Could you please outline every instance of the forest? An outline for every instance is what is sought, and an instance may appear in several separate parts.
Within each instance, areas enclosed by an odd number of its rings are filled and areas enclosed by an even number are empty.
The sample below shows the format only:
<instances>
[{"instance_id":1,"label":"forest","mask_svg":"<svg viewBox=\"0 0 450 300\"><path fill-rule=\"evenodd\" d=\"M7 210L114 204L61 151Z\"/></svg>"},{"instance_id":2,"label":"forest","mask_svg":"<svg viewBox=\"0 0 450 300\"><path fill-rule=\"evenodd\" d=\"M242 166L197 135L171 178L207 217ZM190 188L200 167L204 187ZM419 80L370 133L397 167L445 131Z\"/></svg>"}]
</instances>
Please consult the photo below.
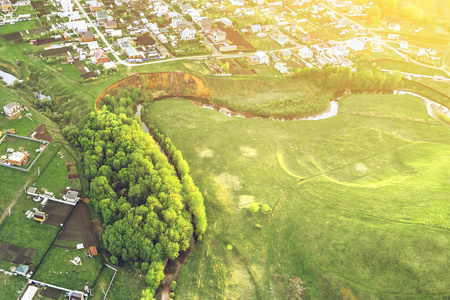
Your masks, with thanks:
<instances>
[{"instance_id":1,"label":"forest","mask_svg":"<svg viewBox=\"0 0 450 300\"><path fill-rule=\"evenodd\" d=\"M164 268L167 260L177 258L180 252L189 249L189 241L194 234L201 239L207 225L203 196L195 185L189 174L189 167L179 151L172 144L173 156L169 159L176 162L177 169L172 165L150 134L143 132L137 118L130 117L132 111L122 110L122 104L128 106L133 102L132 98L139 98L141 92L136 88L124 92L117 100L108 97L100 112L90 114L89 119L79 134L78 141L82 149L85 166L85 175L90 183L90 200L96 210L102 217L105 229L103 240L105 247L111 254L110 260L114 264L131 264L145 272L148 288L142 292L142 299L152 299L155 292L164 276Z\"/></svg>"}]
</instances>

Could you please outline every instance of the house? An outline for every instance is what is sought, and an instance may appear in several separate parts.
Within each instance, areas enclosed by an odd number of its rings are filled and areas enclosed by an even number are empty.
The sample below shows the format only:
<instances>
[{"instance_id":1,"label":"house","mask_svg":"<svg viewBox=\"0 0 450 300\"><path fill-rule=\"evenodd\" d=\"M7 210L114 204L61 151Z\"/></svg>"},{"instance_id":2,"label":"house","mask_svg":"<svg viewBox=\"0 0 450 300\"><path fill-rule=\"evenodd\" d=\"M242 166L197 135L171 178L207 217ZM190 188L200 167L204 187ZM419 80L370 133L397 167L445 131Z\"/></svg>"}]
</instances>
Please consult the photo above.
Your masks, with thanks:
<instances>
[{"instance_id":1,"label":"house","mask_svg":"<svg viewBox=\"0 0 450 300\"><path fill-rule=\"evenodd\" d=\"M177 12L174 12L170 11L172 12L167 12L165 16L168 20L172 20L174 18L178 18L179 16Z\"/></svg>"},{"instance_id":2,"label":"house","mask_svg":"<svg viewBox=\"0 0 450 300\"><path fill-rule=\"evenodd\" d=\"M226 34L225 32L218 29L212 31L212 39L216 42L222 42L226 40Z\"/></svg>"},{"instance_id":3,"label":"house","mask_svg":"<svg viewBox=\"0 0 450 300\"><path fill-rule=\"evenodd\" d=\"M275 40L282 46L284 46L289 40L287 36L283 34L281 34L277 36Z\"/></svg>"},{"instance_id":4,"label":"house","mask_svg":"<svg viewBox=\"0 0 450 300\"><path fill-rule=\"evenodd\" d=\"M157 37L160 41L160 42L164 44L167 43L168 43L167 37L166 36L162 34L158 34Z\"/></svg>"},{"instance_id":5,"label":"house","mask_svg":"<svg viewBox=\"0 0 450 300\"><path fill-rule=\"evenodd\" d=\"M405 50L409 49L408 48L408 37L402 36L401 35L398 39L398 41L400 45L400 49Z\"/></svg>"},{"instance_id":6,"label":"house","mask_svg":"<svg viewBox=\"0 0 450 300\"><path fill-rule=\"evenodd\" d=\"M28 0L24 0L22 1L18 1L15 3L19 6L27 6L31 4L32 3Z\"/></svg>"},{"instance_id":7,"label":"house","mask_svg":"<svg viewBox=\"0 0 450 300\"><path fill-rule=\"evenodd\" d=\"M83 42L90 42L94 41L94 39L93 32L91 31L86 31L86 32L82 34L82 38Z\"/></svg>"},{"instance_id":8,"label":"house","mask_svg":"<svg viewBox=\"0 0 450 300\"><path fill-rule=\"evenodd\" d=\"M311 50L306 46L305 46L299 50L298 54L301 58L306 59L311 59L313 56L313 51Z\"/></svg>"},{"instance_id":9,"label":"house","mask_svg":"<svg viewBox=\"0 0 450 300\"><path fill-rule=\"evenodd\" d=\"M418 52L417 51L417 56L419 57L424 56L428 56L428 54L425 49L426 48L420 48Z\"/></svg>"},{"instance_id":10,"label":"house","mask_svg":"<svg viewBox=\"0 0 450 300\"><path fill-rule=\"evenodd\" d=\"M275 69L279 71L280 73L285 74L289 74L289 72L286 67L286 63L277 62L275 65Z\"/></svg>"},{"instance_id":11,"label":"house","mask_svg":"<svg viewBox=\"0 0 450 300\"><path fill-rule=\"evenodd\" d=\"M109 61L109 59L107 53L101 49L97 49L94 51L94 55L91 58L91 62L95 64L99 64L104 63Z\"/></svg>"},{"instance_id":12,"label":"house","mask_svg":"<svg viewBox=\"0 0 450 300\"><path fill-rule=\"evenodd\" d=\"M94 12L94 15L96 19L99 23L102 23L106 21L108 16L108 12L105 10L99 10Z\"/></svg>"},{"instance_id":13,"label":"house","mask_svg":"<svg viewBox=\"0 0 450 300\"><path fill-rule=\"evenodd\" d=\"M69 34L70 33L64 32L63 34L63 38L66 40L70 40L71 38Z\"/></svg>"},{"instance_id":14,"label":"house","mask_svg":"<svg viewBox=\"0 0 450 300\"><path fill-rule=\"evenodd\" d=\"M144 53L140 51L136 51L136 49L129 44L126 45L128 46L123 48L123 49L125 56L129 59L141 59L145 58Z\"/></svg>"},{"instance_id":15,"label":"house","mask_svg":"<svg viewBox=\"0 0 450 300\"><path fill-rule=\"evenodd\" d=\"M262 30L262 28L260 24L254 24L256 25L251 25L251 31L254 33L261 32Z\"/></svg>"},{"instance_id":16,"label":"house","mask_svg":"<svg viewBox=\"0 0 450 300\"><path fill-rule=\"evenodd\" d=\"M29 270L29 266L25 265L20 265L17 267L16 268L14 272L19 275L24 276L26 276L26 274L28 271Z\"/></svg>"},{"instance_id":17,"label":"house","mask_svg":"<svg viewBox=\"0 0 450 300\"><path fill-rule=\"evenodd\" d=\"M100 2L94 1L90 1L89 6L89 7L92 13L93 12L102 10L102 3Z\"/></svg>"},{"instance_id":18,"label":"house","mask_svg":"<svg viewBox=\"0 0 450 300\"><path fill-rule=\"evenodd\" d=\"M242 7L245 5L244 0L230 0L231 5Z\"/></svg>"},{"instance_id":19,"label":"house","mask_svg":"<svg viewBox=\"0 0 450 300\"><path fill-rule=\"evenodd\" d=\"M400 31L401 27L400 24L396 23L391 23L388 25L388 29L391 30L396 31Z\"/></svg>"},{"instance_id":20,"label":"house","mask_svg":"<svg viewBox=\"0 0 450 300\"><path fill-rule=\"evenodd\" d=\"M104 24L104 28L107 29L113 29L117 27L117 22L113 20L111 21L106 21Z\"/></svg>"},{"instance_id":21,"label":"house","mask_svg":"<svg viewBox=\"0 0 450 300\"><path fill-rule=\"evenodd\" d=\"M120 29L115 29L117 30L112 30L109 32L109 36L114 37L122 37L122 30Z\"/></svg>"},{"instance_id":22,"label":"house","mask_svg":"<svg viewBox=\"0 0 450 300\"><path fill-rule=\"evenodd\" d=\"M232 21L228 18L224 17L225 18L221 18L219 21L223 23L225 26L226 27L233 27L233 25Z\"/></svg>"},{"instance_id":23,"label":"house","mask_svg":"<svg viewBox=\"0 0 450 300\"><path fill-rule=\"evenodd\" d=\"M171 23L170 26L173 30L177 31L181 31L188 27L188 23L180 18L174 18Z\"/></svg>"},{"instance_id":24,"label":"house","mask_svg":"<svg viewBox=\"0 0 450 300\"><path fill-rule=\"evenodd\" d=\"M11 11L12 9L12 5L10 1L8 0L3 0L2 3L2 10L5 11Z\"/></svg>"},{"instance_id":25,"label":"house","mask_svg":"<svg viewBox=\"0 0 450 300\"><path fill-rule=\"evenodd\" d=\"M316 44L312 45L312 49L315 54L321 55L327 52L329 48L329 45L325 43L318 43L320 44Z\"/></svg>"},{"instance_id":26,"label":"house","mask_svg":"<svg viewBox=\"0 0 450 300\"><path fill-rule=\"evenodd\" d=\"M364 7L361 5L352 5L350 9L350 14L362 14L364 10Z\"/></svg>"},{"instance_id":27,"label":"house","mask_svg":"<svg viewBox=\"0 0 450 300\"><path fill-rule=\"evenodd\" d=\"M310 34L309 33L305 34L302 38L302 42L305 43L310 43L312 40L312 38Z\"/></svg>"},{"instance_id":28,"label":"house","mask_svg":"<svg viewBox=\"0 0 450 300\"><path fill-rule=\"evenodd\" d=\"M63 199L66 201L75 203L76 202L79 200L78 193L77 191L69 190L68 190L66 194L66 195L63 196Z\"/></svg>"},{"instance_id":29,"label":"house","mask_svg":"<svg viewBox=\"0 0 450 300\"><path fill-rule=\"evenodd\" d=\"M68 13L73 11L74 4L71 3L71 0L60 0L60 4L62 8L62 12L64 13Z\"/></svg>"},{"instance_id":30,"label":"house","mask_svg":"<svg viewBox=\"0 0 450 300\"><path fill-rule=\"evenodd\" d=\"M69 300L82 300L86 299L83 292L77 291L70 291L67 296Z\"/></svg>"},{"instance_id":31,"label":"house","mask_svg":"<svg viewBox=\"0 0 450 300\"><path fill-rule=\"evenodd\" d=\"M199 22L200 27L201 27L204 32L209 33L211 30L212 21L210 19L206 18L202 19Z\"/></svg>"},{"instance_id":32,"label":"house","mask_svg":"<svg viewBox=\"0 0 450 300\"><path fill-rule=\"evenodd\" d=\"M181 40L192 40L196 38L196 31L195 29L185 28L181 33Z\"/></svg>"},{"instance_id":33,"label":"house","mask_svg":"<svg viewBox=\"0 0 450 300\"><path fill-rule=\"evenodd\" d=\"M8 156L7 162L14 165L19 166L20 166L27 163L29 155L27 152L14 152L9 155Z\"/></svg>"},{"instance_id":34,"label":"house","mask_svg":"<svg viewBox=\"0 0 450 300\"><path fill-rule=\"evenodd\" d=\"M33 215L33 219L42 223L46 221L48 217L48 216L49 215L44 212L39 211L35 211Z\"/></svg>"},{"instance_id":35,"label":"house","mask_svg":"<svg viewBox=\"0 0 450 300\"><path fill-rule=\"evenodd\" d=\"M265 52L261 51L257 51L254 56L258 57L260 65L261 64L265 64L269 65L270 61L270 59L269 57Z\"/></svg>"},{"instance_id":36,"label":"house","mask_svg":"<svg viewBox=\"0 0 450 300\"><path fill-rule=\"evenodd\" d=\"M364 49L366 42L360 38L353 38L353 39L346 41L346 46L354 50L355 51L360 51L364 50Z\"/></svg>"},{"instance_id":37,"label":"house","mask_svg":"<svg viewBox=\"0 0 450 300\"><path fill-rule=\"evenodd\" d=\"M92 246L84 253L89 257L94 257L94 256L98 255L97 249L96 246Z\"/></svg>"},{"instance_id":38,"label":"house","mask_svg":"<svg viewBox=\"0 0 450 300\"><path fill-rule=\"evenodd\" d=\"M191 4L189 3L187 3L180 6L180 7L182 14L187 14L192 8Z\"/></svg>"},{"instance_id":39,"label":"house","mask_svg":"<svg viewBox=\"0 0 450 300\"><path fill-rule=\"evenodd\" d=\"M17 113L21 111L21 107L19 103L15 102L10 102L10 103L4 106L3 109L6 115L10 117L14 116Z\"/></svg>"},{"instance_id":40,"label":"house","mask_svg":"<svg viewBox=\"0 0 450 300\"><path fill-rule=\"evenodd\" d=\"M281 58L284 60L289 60L291 58L292 54L291 50L282 50L281 53Z\"/></svg>"}]
</instances>

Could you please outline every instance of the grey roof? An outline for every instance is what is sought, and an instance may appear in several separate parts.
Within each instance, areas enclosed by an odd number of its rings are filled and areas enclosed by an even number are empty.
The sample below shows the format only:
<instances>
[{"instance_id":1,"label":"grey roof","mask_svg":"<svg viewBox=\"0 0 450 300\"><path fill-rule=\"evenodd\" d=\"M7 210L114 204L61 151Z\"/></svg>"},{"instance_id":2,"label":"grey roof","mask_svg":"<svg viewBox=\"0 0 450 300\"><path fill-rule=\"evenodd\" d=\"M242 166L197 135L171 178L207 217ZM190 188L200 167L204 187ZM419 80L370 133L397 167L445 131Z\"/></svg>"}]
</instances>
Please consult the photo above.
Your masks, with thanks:
<instances>
[{"instance_id":1,"label":"grey roof","mask_svg":"<svg viewBox=\"0 0 450 300\"><path fill-rule=\"evenodd\" d=\"M16 102L11 102L5 106L3 107L9 110L10 109L15 108L13 107L20 105Z\"/></svg>"},{"instance_id":2,"label":"grey roof","mask_svg":"<svg viewBox=\"0 0 450 300\"><path fill-rule=\"evenodd\" d=\"M37 194L37 188L35 187L29 187L27 191L27 193L36 194Z\"/></svg>"},{"instance_id":3,"label":"grey roof","mask_svg":"<svg viewBox=\"0 0 450 300\"><path fill-rule=\"evenodd\" d=\"M76 200L77 196L78 198L78 193L79 192L70 190L66 193L65 197L68 199L72 200Z\"/></svg>"}]
</instances>

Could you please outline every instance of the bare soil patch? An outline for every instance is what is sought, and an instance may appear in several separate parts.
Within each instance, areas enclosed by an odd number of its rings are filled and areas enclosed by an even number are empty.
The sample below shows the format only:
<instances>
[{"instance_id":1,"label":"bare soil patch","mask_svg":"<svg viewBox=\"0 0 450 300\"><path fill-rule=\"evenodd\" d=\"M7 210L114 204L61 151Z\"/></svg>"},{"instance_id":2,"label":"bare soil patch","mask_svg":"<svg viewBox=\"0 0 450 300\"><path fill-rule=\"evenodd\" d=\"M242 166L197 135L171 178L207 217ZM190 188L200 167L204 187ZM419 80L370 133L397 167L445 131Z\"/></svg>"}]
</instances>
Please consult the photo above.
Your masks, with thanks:
<instances>
[{"instance_id":1,"label":"bare soil patch","mask_svg":"<svg viewBox=\"0 0 450 300\"><path fill-rule=\"evenodd\" d=\"M221 30L226 32L227 37L233 44L237 46L237 51L244 52L252 52L256 51L256 48L250 43L238 32L235 29L231 28L227 28L225 27L221 24L218 25Z\"/></svg>"},{"instance_id":2,"label":"bare soil patch","mask_svg":"<svg viewBox=\"0 0 450 300\"><path fill-rule=\"evenodd\" d=\"M147 46L149 45L153 45L155 44L155 40L150 36L138 36L137 39L136 44L139 45Z\"/></svg>"},{"instance_id":3,"label":"bare soil patch","mask_svg":"<svg viewBox=\"0 0 450 300\"><path fill-rule=\"evenodd\" d=\"M37 42L38 45L42 45L54 43L59 42L65 40L62 38L46 38L44 39L38 39Z\"/></svg>"},{"instance_id":4,"label":"bare soil patch","mask_svg":"<svg viewBox=\"0 0 450 300\"><path fill-rule=\"evenodd\" d=\"M87 73L79 75L84 79L90 78L94 78L99 76L97 72L89 72Z\"/></svg>"},{"instance_id":5,"label":"bare soil patch","mask_svg":"<svg viewBox=\"0 0 450 300\"><path fill-rule=\"evenodd\" d=\"M9 42L16 43L21 43L23 41L22 34L21 36L20 32L13 32L8 34L2 35L3 38Z\"/></svg>"},{"instance_id":6,"label":"bare soil patch","mask_svg":"<svg viewBox=\"0 0 450 300\"><path fill-rule=\"evenodd\" d=\"M56 240L67 241L72 241L80 243L83 243L85 247L89 247L97 244L94 232L94 229L91 223L85 203L79 203L75 208L69 219L65 225L61 233Z\"/></svg>"},{"instance_id":7,"label":"bare soil patch","mask_svg":"<svg viewBox=\"0 0 450 300\"><path fill-rule=\"evenodd\" d=\"M39 55L43 57L58 56L63 56L67 54L67 52L72 52L72 48L70 47L63 47L61 48L52 49L48 50L44 50L40 52L39 51Z\"/></svg>"},{"instance_id":8,"label":"bare soil patch","mask_svg":"<svg viewBox=\"0 0 450 300\"><path fill-rule=\"evenodd\" d=\"M53 299L57 299L60 297L61 293L61 291L57 289L47 287L41 290L39 295L45 297Z\"/></svg>"},{"instance_id":9,"label":"bare soil patch","mask_svg":"<svg viewBox=\"0 0 450 300\"><path fill-rule=\"evenodd\" d=\"M37 251L35 250L22 247L4 242L0 242L0 259L5 260L3 261L11 262L15 264L25 264L29 265L31 264L31 260L35 255Z\"/></svg>"},{"instance_id":10,"label":"bare soil patch","mask_svg":"<svg viewBox=\"0 0 450 300\"><path fill-rule=\"evenodd\" d=\"M73 207L72 205L65 204L49 200L43 210L45 212L48 214L48 218L46 222L47 224L58 227L65 222Z\"/></svg>"},{"instance_id":11,"label":"bare soil patch","mask_svg":"<svg viewBox=\"0 0 450 300\"><path fill-rule=\"evenodd\" d=\"M41 124L32 131L28 136L29 138L35 132L34 138L44 140L51 142L53 141L53 139L47 129L46 124L42 123L44 124Z\"/></svg>"},{"instance_id":12,"label":"bare soil patch","mask_svg":"<svg viewBox=\"0 0 450 300\"><path fill-rule=\"evenodd\" d=\"M82 63L78 62L76 63L75 64L75 65L79 71L83 74L87 73L86 72L85 65Z\"/></svg>"}]
</instances>

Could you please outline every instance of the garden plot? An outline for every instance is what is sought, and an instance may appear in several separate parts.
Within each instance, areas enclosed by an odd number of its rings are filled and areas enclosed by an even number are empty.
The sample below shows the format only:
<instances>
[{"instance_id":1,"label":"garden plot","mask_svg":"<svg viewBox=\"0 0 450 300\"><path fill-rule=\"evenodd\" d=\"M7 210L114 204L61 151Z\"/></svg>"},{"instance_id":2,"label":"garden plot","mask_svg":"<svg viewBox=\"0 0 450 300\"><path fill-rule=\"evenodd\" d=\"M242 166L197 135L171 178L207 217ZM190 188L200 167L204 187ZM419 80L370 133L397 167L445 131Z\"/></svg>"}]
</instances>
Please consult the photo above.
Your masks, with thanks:
<instances>
[{"instance_id":1,"label":"garden plot","mask_svg":"<svg viewBox=\"0 0 450 300\"><path fill-rule=\"evenodd\" d=\"M43 211L47 213L48 214L48 218L46 222L46 224L58 227L60 227L66 220L73 208L73 206L67 204L61 203L54 201L48 201Z\"/></svg>"},{"instance_id":2,"label":"garden plot","mask_svg":"<svg viewBox=\"0 0 450 300\"><path fill-rule=\"evenodd\" d=\"M28 171L43 151L45 150L47 142L38 140L33 140L19 136L13 135L7 135L0 144L0 165L5 166L13 166L23 170Z\"/></svg>"},{"instance_id":3,"label":"garden plot","mask_svg":"<svg viewBox=\"0 0 450 300\"><path fill-rule=\"evenodd\" d=\"M35 250L22 247L4 242L0 242L0 259L9 262L16 264L23 264L30 265L33 257L35 256L37 251Z\"/></svg>"}]
</instances>

